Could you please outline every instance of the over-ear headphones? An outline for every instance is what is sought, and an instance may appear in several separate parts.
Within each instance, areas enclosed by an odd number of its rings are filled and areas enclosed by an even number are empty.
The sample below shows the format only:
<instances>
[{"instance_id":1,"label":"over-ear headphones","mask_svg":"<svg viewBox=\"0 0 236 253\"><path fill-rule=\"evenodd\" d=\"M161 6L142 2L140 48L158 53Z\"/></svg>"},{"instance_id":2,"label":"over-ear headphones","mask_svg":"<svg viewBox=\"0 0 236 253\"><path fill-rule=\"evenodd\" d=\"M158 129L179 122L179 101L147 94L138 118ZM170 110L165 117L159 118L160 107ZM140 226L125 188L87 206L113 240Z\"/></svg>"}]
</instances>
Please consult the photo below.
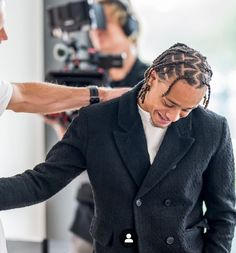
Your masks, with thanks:
<instances>
[{"instance_id":1,"label":"over-ear headphones","mask_svg":"<svg viewBox=\"0 0 236 253\"><path fill-rule=\"evenodd\" d=\"M116 4L127 13L127 18L125 22L122 26L124 33L129 37L139 33L139 23L137 19L133 13L131 9L131 6L129 0L102 0L101 3L112 3Z\"/></svg>"}]
</instances>

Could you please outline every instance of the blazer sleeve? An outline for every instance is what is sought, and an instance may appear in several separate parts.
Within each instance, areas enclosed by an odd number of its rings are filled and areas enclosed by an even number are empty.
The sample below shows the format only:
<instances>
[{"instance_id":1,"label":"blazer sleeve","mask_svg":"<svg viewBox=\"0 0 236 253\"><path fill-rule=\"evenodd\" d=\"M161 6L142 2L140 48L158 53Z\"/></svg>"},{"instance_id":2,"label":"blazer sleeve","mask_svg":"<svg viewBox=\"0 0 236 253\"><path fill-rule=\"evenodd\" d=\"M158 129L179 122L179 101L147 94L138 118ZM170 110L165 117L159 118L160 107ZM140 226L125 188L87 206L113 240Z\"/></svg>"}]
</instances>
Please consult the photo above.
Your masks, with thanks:
<instances>
[{"instance_id":1,"label":"blazer sleeve","mask_svg":"<svg viewBox=\"0 0 236 253\"><path fill-rule=\"evenodd\" d=\"M81 109L78 117L74 119L62 140L55 145L49 152L44 163L42 163L36 166L32 170L28 170L21 174L16 175L12 177L0 179L0 210L22 207L32 205L43 201L51 197L68 184L77 176L86 169L86 157L85 157L87 145L87 118L83 108Z\"/></svg>"},{"instance_id":2,"label":"blazer sleeve","mask_svg":"<svg viewBox=\"0 0 236 253\"><path fill-rule=\"evenodd\" d=\"M229 253L231 248L231 244L234 234L234 228L236 220L235 206L235 173L233 152L229 129L226 119L223 119L221 140L216 152L213 156L206 171L205 170L204 176L203 195L207 210L205 215L209 225L209 228L205 235L205 244L204 253Z\"/></svg>"}]
</instances>

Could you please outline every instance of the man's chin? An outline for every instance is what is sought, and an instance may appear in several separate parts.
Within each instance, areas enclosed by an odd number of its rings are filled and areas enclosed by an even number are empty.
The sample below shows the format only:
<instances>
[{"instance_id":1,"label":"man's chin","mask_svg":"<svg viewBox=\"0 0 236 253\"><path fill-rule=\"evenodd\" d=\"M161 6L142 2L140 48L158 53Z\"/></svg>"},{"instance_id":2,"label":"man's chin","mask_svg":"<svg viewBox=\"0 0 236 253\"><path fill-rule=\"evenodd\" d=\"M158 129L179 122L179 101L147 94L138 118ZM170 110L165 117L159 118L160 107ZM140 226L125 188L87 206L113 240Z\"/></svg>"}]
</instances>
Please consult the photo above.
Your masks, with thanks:
<instances>
[{"instance_id":1,"label":"man's chin","mask_svg":"<svg viewBox=\"0 0 236 253\"><path fill-rule=\"evenodd\" d=\"M152 117L151 119L152 121L152 125L156 127L162 128L166 128L167 127L172 123L171 121L167 121L162 118L159 113L158 111L155 116L156 116L155 119L156 119L155 121Z\"/></svg>"},{"instance_id":2,"label":"man's chin","mask_svg":"<svg viewBox=\"0 0 236 253\"><path fill-rule=\"evenodd\" d=\"M152 121L152 125L155 127L161 128L164 129L171 125L171 122L164 124L165 123L156 122Z\"/></svg>"}]
</instances>

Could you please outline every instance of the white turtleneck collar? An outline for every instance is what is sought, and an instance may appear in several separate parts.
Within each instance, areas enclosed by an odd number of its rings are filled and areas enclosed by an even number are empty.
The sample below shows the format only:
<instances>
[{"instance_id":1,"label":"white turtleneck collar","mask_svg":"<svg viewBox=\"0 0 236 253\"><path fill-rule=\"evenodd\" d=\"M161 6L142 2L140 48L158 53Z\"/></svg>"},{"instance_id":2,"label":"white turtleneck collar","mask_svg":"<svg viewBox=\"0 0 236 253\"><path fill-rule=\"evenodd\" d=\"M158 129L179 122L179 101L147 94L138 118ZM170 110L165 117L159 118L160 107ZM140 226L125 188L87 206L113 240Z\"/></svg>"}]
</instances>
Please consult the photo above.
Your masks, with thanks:
<instances>
[{"instance_id":1,"label":"white turtleneck collar","mask_svg":"<svg viewBox=\"0 0 236 253\"><path fill-rule=\"evenodd\" d=\"M159 149L164 137L167 130L167 128L161 128L153 126L149 112L144 111L138 104L138 109L142 122L146 138L148 151L150 159L150 163L152 164L155 157Z\"/></svg>"}]
</instances>

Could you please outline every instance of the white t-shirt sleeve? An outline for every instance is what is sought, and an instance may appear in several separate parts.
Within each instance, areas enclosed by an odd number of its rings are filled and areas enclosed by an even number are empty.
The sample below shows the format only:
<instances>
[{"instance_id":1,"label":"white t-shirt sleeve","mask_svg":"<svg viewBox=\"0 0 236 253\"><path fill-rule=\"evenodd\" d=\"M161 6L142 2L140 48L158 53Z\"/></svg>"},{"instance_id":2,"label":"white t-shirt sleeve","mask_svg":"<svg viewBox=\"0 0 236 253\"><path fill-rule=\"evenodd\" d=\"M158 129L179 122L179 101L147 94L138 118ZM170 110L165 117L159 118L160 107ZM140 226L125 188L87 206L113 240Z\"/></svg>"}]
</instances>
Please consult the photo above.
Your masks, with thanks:
<instances>
[{"instance_id":1,"label":"white t-shirt sleeve","mask_svg":"<svg viewBox=\"0 0 236 253\"><path fill-rule=\"evenodd\" d=\"M7 106L11 98L13 91L13 85L7 82L1 81L0 82L0 117L2 113L3 113Z\"/></svg>"}]
</instances>

